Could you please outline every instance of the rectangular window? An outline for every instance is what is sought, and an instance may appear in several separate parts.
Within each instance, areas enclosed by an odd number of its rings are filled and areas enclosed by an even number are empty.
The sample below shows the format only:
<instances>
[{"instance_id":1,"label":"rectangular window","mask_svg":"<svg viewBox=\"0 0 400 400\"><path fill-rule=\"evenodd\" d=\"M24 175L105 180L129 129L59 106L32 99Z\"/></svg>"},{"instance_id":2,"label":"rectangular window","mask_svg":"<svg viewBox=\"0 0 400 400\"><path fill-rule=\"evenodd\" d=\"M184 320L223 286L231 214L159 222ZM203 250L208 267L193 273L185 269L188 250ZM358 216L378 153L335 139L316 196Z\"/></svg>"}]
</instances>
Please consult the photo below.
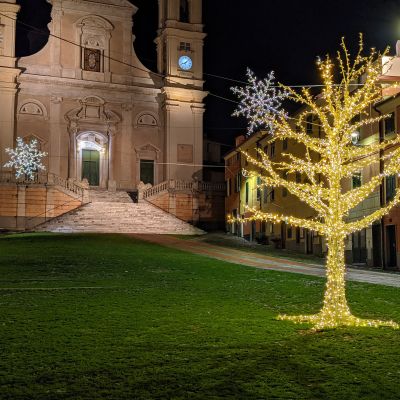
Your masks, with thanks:
<instances>
[{"instance_id":1,"label":"rectangular window","mask_svg":"<svg viewBox=\"0 0 400 400\"><path fill-rule=\"evenodd\" d=\"M266 145L263 150L266 156L267 154L268 156L268 145Z\"/></svg>"},{"instance_id":2,"label":"rectangular window","mask_svg":"<svg viewBox=\"0 0 400 400\"><path fill-rule=\"evenodd\" d=\"M287 237L288 239L292 239L292 227L288 226L287 229Z\"/></svg>"},{"instance_id":3,"label":"rectangular window","mask_svg":"<svg viewBox=\"0 0 400 400\"><path fill-rule=\"evenodd\" d=\"M396 189L396 176L394 175L390 175L392 176L386 177L386 202L390 202L394 198Z\"/></svg>"},{"instance_id":4,"label":"rectangular window","mask_svg":"<svg viewBox=\"0 0 400 400\"><path fill-rule=\"evenodd\" d=\"M275 143L271 143L270 148L270 156L272 159L275 155Z\"/></svg>"},{"instance_id":5,"label":"rectangular window","mask_svg":"<svg viewBox=\"0 0 400 400\"><path fill-rule=\"evenodd\" d=\"M245 201L247 205L249 202L249 183L250 182L246 181L245 188Z\"/></svg>"},{"instance_id":6,"label":"rectangular window","mask_svg":"<svg viewBox=\"0 0 400 400\"><path fill-rule=\"evenodd\" d=\"M299 244L300 242L300 228L298 227L296 227L296 243Z\"/></svg>"},{"instance_id":7,"label":"rectangular window","mask_svg":"<svg viewBox=\"0 0 400 400\"><path fill-rule=\"evenodd\" d=\"M273 188L269 193L270 200L272 203L275 199L275 191Z\"/></svg>"},{"instance_id":8,"label":"rectangular window","mask_svg":"<svg viewBox=\"0 0 400 400\"><path fill-rule=\"evenodd\" d=\"M240 192L241 184L241 179L242 175L240 171L236 176L236 192Z\"/></svg>"},{"instance_id":9,"label":"rectangular window","mask_svg":"<svg viewBox=\"0 0 400 400\"><path fill-rule=\"evenodd\" d=\"M229 197L231 193L230 194L231 188L231 179L228 179L227 182L227 187L226 185L227 191L227 197Z\"/></svg>"},{"instance_id":10,"label":"rectangular window","mask_svg":"<svg viewBox=\"0 0 400 400\"><path fill-rule=\"evenodd\" d=\"M301 183L301 173L297 171L296 174L296 178L295 176L296 182L297 183Z\"/></svg>"},{"instance_id":11,"label":"rectangular window","mask_svg":"<svg viewBox=\"0 0 400 400\"><path fill-rule=\"evenodd\" d=\"M308 115L306 118L306 133L308 134L312 134L313 132L313 117L312 115Z\"/></svg>"},{"instance_id":12,"label":"rectangular window","mask_svg":"<svg viewBox=\"0 0 400 400\"><path fill-rule=\"evenodd\" d=\"M180 42L179 50L182 51L190 52L191 50L191 44L186 42Z\"/></svg>"},{"instance_id":13,"label":"rectangular window","mask_svg":"<svg viewBox=\"0 0 400 400\"><path fill-rule=\"evenodd\" d=\"M259 177L257 177L257 200L260 200L261 198L261 187L258 185L261 185L261 178Z\"/></svg>"},{"instance_id":14,"label":"rectangular window","mask_svg":"<svg viewBox=\"0 0 400 400\"><path fill-rule=\"evenodd\" d=\"M361 173L357 173L352 176L352 188L354 189L360 187L362 184L362 180Z\"/></svg>"},{"instance_id":15,"label":"rectangular window","mask_svg":"<svg viewBox=\"0 0 400 400\"><path fill-rule=\"evenodd\" d=\"M283 150L287 150L288 146L288 139L284 139L282 145Z\"/></svg>"},{"instance_id":16,"label":"rectangular window","mask_svg":"<svg viewBox=\"0 0 400 400\"><path fill-rule=\"evenodd\" d=\"M180 22L189 23L190 21L189 2L189 0L180 0Z\"/></svg>"},{"instance_id":17,"label":"rectangular window","mask_svg":"<svg viewBox=\"0 0 400 400\"><path fill-rule=\"evenodd\" d=\"M154 185L154 160L140 160L140 181L144 183L145 184L149 184Z\"/></svg>"},{"instance_id":18,"label":"rectangular window","mask_svg":"<svg viewBox=\"0 0 400 400\"><path fill-rule=\"evenodd\" d=\"M389 135L395 132L395 114L393 113L391 113L389 117L384 120L385 130L385 135Z\"/></svg>"},{"instance_id":19,"label":"rectangular window","mask_svg":"<svg viewBox=\"0 0 400 400\"><path fill-rule=\"evenodd\" d=\"M84 48L84 64L83 69L87 71L96 72L101 72L101 50L97 49Z\"/></svg>"}]
</instances>

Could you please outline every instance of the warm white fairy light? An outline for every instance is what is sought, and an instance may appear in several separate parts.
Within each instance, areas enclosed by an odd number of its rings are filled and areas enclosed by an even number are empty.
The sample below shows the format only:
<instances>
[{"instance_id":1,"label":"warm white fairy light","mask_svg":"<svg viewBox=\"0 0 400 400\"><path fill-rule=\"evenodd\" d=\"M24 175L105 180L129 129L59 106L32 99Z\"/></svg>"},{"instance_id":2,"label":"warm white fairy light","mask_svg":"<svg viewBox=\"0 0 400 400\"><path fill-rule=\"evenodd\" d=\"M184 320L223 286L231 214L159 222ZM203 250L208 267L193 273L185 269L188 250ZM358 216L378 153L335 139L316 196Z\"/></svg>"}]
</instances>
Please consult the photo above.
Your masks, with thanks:
<instances>
[{"instance_id":1,"label":"warm white fairy light","mask_svg":"<svg viewBox=\"0 0 400 400\"><path fill-rule=\"evenodd\" d=\"M373 118L365 117L355 124L353 120L382 98L382 92L378 83L382 70L377 60L381 57L373 50L369 56L362 56L362 42L354 62L350 62L350 56L342 40L342 52L338 53L337 59L342 78L340 85L335 85L333 77L333 63L328 57L323 61L318 61L324 85L321 96L315 99L307 88L303 88L299 94L289 87L284 88L292 99L304 105L306 109L300 115L296 127L290 126L288 119L278 113L274 117L272 124L274 131L270 138L269 142L291 138L306 149L305 158L299 158L292 154L282 154L278 161L274 161L261 149L257 148L258 156L254 157L245 151L241 152L254 168L243 173L249 177L259 177L262 183L257 186L280 187L285 188L316 212L315 218L310 220L284 215L263 212L254 208L246 208L252 216L242 219L227 218L232 223L258 220L278 223L282 222L314 231L326 238L328 249L326 268L327 280L322 310L317 314L293 316L281 315L279 319L290 320L297 323L308 322L312 323L315 329L334 328L340 326L386 326L400 328L398 324L392 321L367 320L358 318L352 315L347 303L345 289L345 237L351 233L364 229L387 214L393 206L400 203L400 188L398 188L392 201L371 214L353 222L345 221L350 210L368 198L372 192L376 190L386 177L400 172L400 158L399 137L379 143L363 146L355 146L352 140L352 134L360 128L382 120L388 116ZM379 160L385 161L383 172L373 177L358 188L343 192L342 181ZM310 112L317 116L323 132L322 138L314 137L307 132L304 123ZM297 172L308 178L306 182L297 182L286 176ZM357 81L363 75L364 83L355 92L352 83ZM255 112L254 119L248 118L254 123L260 118L260 114L249 108L245 112ZM264 122L269 124L272 115L268 114ZM319 154L314 159L310 156L311 152Z\"/></svg>"},{"instance_id":2,"label":"warm white fairy light","mask_svg":"<svg viewBox=\"0 0 400 400\"><path fill-rule=\"evenodd\" d=\"M5 149L6 153L10 155L10 161L5 164L4 167L9 168L15 168L15 175L17 179L24 177L30 180L34 180L36 172L45 171L45 166L41 162L42 158L46 156L47 152L41 152L37 147L38 143L36 139L34 139L29 143L25 143L21 137L17 137L17 145L15 149L7 148Z\"/></svg>"},{"instance_id":3,"label":"warm white fairy light","mask_svg":"<svg viewBox=\"0 0 400 400\"><path fill-rule=\"evenodd\" d=\"M273 131L276 114L282 117L286 117L286 113L282 108L282 103L288 96L287 91L276 87L275 82L274 71L270 72L266 79L262 80L258 80L249 68L247 74L248 85L244 87L235 87L231 90L239 97L240 102L236 111L232 114L235 116L243 116L249 120L248 133L251 134L256 130L262 128Z\"/></svg>"}]
</instances>

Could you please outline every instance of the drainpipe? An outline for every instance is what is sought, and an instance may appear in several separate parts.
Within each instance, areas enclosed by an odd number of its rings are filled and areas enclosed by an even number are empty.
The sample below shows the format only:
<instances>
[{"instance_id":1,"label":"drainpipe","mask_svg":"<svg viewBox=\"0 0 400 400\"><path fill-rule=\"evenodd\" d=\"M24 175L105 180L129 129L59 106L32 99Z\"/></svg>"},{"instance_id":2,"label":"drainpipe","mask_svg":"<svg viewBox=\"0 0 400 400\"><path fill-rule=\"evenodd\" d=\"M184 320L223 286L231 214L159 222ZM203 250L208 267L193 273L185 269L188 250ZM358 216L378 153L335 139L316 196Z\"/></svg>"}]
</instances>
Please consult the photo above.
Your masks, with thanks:
<instances>
[{"instance_id":1,"label":"drainpipe","mask_svg":"<svg viewBox=\"0 0 400 400\"><path fill-rule=\"evenodd\" d=\"M384 217L382 217L380 222L381 226L381 252L380 250L381 258L381 263L382 269L385 269L386 261L386 256L385 252L386 246L384 226ZM380 185L380 208L384 207L385 203L384 190L384 180ZM384 141L383 120L378 123L379 130L378 128L379 134L379 143L382 143ZM383 150L379 150L379 173L382 174L384 170L383 154ZM382 117L382 112L378 109L378 105L374 105L373 107L376 112Z\"/></svg>"}]
</instances>

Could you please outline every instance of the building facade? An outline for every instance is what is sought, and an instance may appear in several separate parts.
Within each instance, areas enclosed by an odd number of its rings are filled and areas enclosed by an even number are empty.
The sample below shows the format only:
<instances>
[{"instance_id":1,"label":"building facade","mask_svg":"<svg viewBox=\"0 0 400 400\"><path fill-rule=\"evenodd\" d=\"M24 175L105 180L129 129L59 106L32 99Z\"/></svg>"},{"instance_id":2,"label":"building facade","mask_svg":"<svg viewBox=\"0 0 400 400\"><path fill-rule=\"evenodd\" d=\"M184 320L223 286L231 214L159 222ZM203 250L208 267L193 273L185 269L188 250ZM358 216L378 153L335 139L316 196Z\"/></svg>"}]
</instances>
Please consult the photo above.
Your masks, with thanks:
<instances>
[{"instance_id":1,"label":"building facade","mask_svg":"<svg viewBox=\"0 0 400 400\"><path fill-rule=\"evenodd\" d=\"M156 185L166 180L183 180L202 180L204 99L206 94L203 90L203 49L202 0L160 0L157 39L158 69L156 73L149 70L140 62L134 51L133 20L137 8L126 0L47 0L52 5L49 41L38 53L19 59L15 59L15 25L19 7L14 0L2 0L0 4L0 130L0 162L2 166L7 160L5 147L14 147L16 137L36 138L48 155L44 161L48 172L78 182L86 178L91 186L111 190L122 189L129 190L137 188L140 182Z\"/></svg>"},{"instance_id":2,"label":"building facade","mask_svg":"<svg viewBox=\"0 0 400 400\"><path fill-rule=\"evenodd\" d=\"M257 148L261 148L272 160L279 162L282 158L282 153L288 152L301 157L304 153L304 149L292 140L280 140L270 143L271 137L263 132L256 132L251 137L239 136L236 142L237 147L225 156L226 169L225 174L227 189L225 206L227 215L236 218L246 218L251 216L248 207L265 212L288 215L293 215L306 219L311 219L315 216L315 212L303 202L283 188L260 187L261 182L255 177L248 177L243 174L243 170L253 170L255 166L249 165L246 158L239 150L243 150L257 160ZM233 224L227 226L230 233L240 236L250 241L254 241L264 244L308 254L322 255L326 250L323 238L315 233L306 229L292 227L284 223L278 223L254 221ZM299 174L287 174L286 179L305 183L306 177ZM315 125L310 125L308 134L317 136L321 134Z\"/></svg>"}]
</instances>

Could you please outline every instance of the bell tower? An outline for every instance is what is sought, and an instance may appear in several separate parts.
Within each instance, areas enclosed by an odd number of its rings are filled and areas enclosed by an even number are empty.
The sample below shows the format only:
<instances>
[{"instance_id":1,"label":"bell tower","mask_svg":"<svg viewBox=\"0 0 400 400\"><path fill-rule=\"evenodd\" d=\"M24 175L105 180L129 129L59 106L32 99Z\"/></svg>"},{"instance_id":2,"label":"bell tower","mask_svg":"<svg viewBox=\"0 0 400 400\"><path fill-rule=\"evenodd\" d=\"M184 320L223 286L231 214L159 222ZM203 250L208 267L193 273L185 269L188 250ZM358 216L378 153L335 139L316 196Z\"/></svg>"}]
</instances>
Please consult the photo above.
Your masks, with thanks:
<instances>
[{"instance_id":1,"label":"bell tower","mask_svg":"<svg viewBox=\"0 0 400 400\"><path fill-rule=\"evenodd\" d=\"M16 68L15 48L16 28L16 19L20 6L16 4L16 0L0 0L0 105L0 169L2 168L7 159L5 152L6 147L14 148L15 108L17 88L16 79L20 73L20 70Z\"/></svg>"},{"instance_id":2,"label":"bell tower","mask_svg":"<svg viewBox=\"0 0 400 400\"><path fill-rule=\"evenodd\" d=\"M202 18L202 0L159 0L159 23L158 36L156 40L158 56L158 72L164 76L162 91L162 104L165 128L165 144L166 164L165 173L166 179L179 179L183 180L202 179L203 149L203 123L204 105L203 101L207 94L203 89L203 47L205 35L203 31Z\"/></svg>"}]
</instances>

